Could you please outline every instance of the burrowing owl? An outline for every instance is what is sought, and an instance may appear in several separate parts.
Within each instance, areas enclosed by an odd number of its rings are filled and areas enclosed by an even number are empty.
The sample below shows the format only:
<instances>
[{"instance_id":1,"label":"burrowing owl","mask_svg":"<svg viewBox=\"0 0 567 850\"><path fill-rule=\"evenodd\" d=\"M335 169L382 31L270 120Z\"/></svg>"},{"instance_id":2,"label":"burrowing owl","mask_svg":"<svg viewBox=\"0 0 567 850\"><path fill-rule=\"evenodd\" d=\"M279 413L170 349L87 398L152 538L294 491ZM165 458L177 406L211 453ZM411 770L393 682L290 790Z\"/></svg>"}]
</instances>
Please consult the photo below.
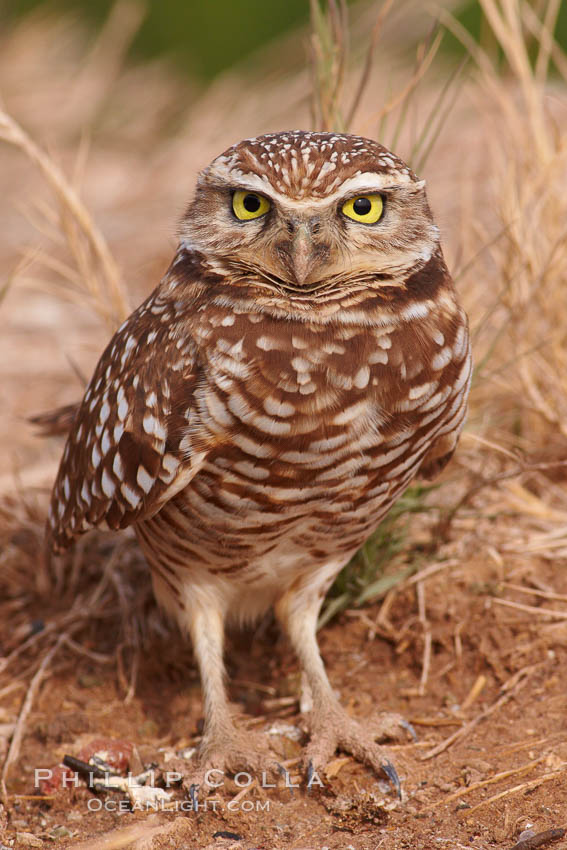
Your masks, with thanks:
<instances>
[{"instance_id":1,"label":"burrowing owl","mask_svg":"<svg viewBox=\"0 0 567 850\"><path fill-rule=\"evenodd\" d=\"M56 552L94 525L116 529L133 524L151 569L156 597L191 636L203 683L205 722L199 769L250 766L256 756L233 725L223 679L223 634L226 621L251 622L272 605L298 656L313 694L306 764L318 770L339 747L397 782L395 770L371 734L344 713L329 684L316 642L316 624L321 604L331 583L417 473L428 476L442 468L454 450L464 420L471 368L467 323L448 273L422 183L398 157L373 141L348 135L291 131L241 141L219 156L200 174L194 198L182 220L178 252L159 286L118 330L101 357L72 426L54 488L49 519L49 537Z\"/></svg>"}]
</instances>

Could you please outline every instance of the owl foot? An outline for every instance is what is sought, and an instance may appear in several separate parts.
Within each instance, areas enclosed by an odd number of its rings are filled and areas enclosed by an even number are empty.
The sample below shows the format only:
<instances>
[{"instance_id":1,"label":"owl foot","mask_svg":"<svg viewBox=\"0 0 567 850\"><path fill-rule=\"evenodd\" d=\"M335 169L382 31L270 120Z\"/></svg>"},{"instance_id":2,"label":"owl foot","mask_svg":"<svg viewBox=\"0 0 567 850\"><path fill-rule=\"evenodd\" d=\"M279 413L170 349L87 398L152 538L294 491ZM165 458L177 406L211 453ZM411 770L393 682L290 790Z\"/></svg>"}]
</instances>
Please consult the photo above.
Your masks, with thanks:
<instances>
[{"instance_id":1,"label":"owl foot","mask_svg":"<svg viewBox=\"0 0 567 850\"><path fill-rule=\"evenodd\" d=\"M243 733L233 728L230 735L206 736L202 741L196 762L186 773L182 784L189 794L194 809L198 809L198 802L225 785L228 778L239 773L246 775L240 777L242 782L260 781L263 774L274 777L279 771L277 760L268 748L266 737L258 733Z\"/></svg>"},{"instance_id":2,"label":"owl foot","mask_svg":"<svg viewBox=\"0 0 567 850\"><path fill-rule=\"evenodd\" d=\"M395 768L386 750L375 743L376 739L399 737L402 728L415 735L410 724L397 714L384 714L371 723L360 723L349 717L339 705L331 709L327 708L320 712L312 713L310 721L310 741L305 750L304 763L308 779L308 786L315 772L322 772L337 749L349 754L358 761L370 767L378 774L382 773L386 775L399 797L401 798L401 785Z\"/></svg>"}]
</instances>

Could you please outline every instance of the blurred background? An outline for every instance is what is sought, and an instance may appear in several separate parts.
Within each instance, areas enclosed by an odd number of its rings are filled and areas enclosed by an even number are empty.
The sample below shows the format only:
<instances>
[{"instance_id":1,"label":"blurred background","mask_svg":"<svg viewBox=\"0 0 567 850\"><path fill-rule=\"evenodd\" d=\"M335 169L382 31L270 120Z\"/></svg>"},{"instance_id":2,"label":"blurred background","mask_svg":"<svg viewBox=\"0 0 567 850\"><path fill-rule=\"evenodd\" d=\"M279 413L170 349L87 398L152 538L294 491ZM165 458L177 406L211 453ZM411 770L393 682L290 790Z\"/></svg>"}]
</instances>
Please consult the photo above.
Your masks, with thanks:
<instances>
[{"instance_id":1,"label":"blurred background","mask_svg":"<svg viewBox=\"0 0 567 850\"><path fill-rule=\"evenodd\" d=\"M128 51L129 58L140 61L161 58L170 59L182 73L204 85L226 70L251 60L258 51L267 53L273 48L282 59L279 42L284 35L304 36L310 17L309 0L279 0L269 3L264 0L246 0L240 3L223 0L208 3L197 0L149 0L144 5L143 19L133 36ZM1 7L4 23L26 16L32 11L51 16L71 12L94 32L101 29L114 4L113 0L6 0ZM480 40L483 27L483 15L480 0L444 1L429 8L431 18L435 18L436 8L451 10L455 17L475 39ZM567 5L561 3L554 35L563 46L567 37ZM285 61L290 62L289 70L304 59L301 43L296 41L294 50L291 42L286 45ZM374 4L368 0L347 0L351 12L358 15ZM445 40L444 50L464 51L464 47L454 36ZM415 12L406 2L404 14L413 17ZM408 47L413 34L409 31ZM534 2L534 10L542 3ZM403 0L396 5L403 9Z\"/></svg>"}]
</instances>

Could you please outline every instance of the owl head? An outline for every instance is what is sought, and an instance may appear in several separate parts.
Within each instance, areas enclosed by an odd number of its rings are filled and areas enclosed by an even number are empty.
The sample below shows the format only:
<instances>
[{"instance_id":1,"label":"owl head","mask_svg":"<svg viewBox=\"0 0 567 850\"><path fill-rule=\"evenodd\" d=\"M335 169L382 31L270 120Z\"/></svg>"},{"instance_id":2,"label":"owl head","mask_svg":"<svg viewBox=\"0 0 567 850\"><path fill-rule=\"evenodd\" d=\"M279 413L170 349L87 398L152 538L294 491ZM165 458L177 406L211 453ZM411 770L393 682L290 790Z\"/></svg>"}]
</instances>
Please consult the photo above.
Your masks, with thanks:
<instances>
[{"instance_id":1,"label":"owl head","mask_svg":"<svg viewBox=\"0 0 567 850\"><path fill-rule=\"evenodd\" d=\"M419 180L403 161L376 142L358 136L290 130L241 141L216 158L199 176L195 196L181 223L181 238L188 246L221 264L224 269L254 277L265 286L300 294L321 291L330 286L355 284L379 287L381 280L403 278L408 270L429 259L438 246L439 238L426 198L424 182Z\"/></svg>"}]
</instances>

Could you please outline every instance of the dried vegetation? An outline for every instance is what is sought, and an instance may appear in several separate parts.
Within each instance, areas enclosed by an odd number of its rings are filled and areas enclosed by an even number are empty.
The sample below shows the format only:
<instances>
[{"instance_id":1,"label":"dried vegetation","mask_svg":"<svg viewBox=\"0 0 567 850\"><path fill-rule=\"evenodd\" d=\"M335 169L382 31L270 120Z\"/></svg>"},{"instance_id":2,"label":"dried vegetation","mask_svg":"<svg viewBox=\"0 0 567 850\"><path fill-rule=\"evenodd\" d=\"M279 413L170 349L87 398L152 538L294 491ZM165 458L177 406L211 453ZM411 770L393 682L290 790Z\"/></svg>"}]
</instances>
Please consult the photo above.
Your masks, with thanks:
<instances>
[{"instance_id":1,"label":"dried vegetation","mask_svg":"<svg viewBox=\"0 0 567 850\"><path fill-rule=\"evenodd\" d=\"M553 37L559 6L558 1L480 0L490 36L486 44L475 42L444 7L433 30L411 4L384 3L347 27L345 6L330 2L326 11L314 0L309 45L314 97L307 101L308 74L303 68L277 73L264 54L245 70L229 73L202 92L176 77L166 65L129 66L123 59L144 10L126 0L117 4L94 45L76 20L33 15L0 36L1 139L4 143L0 191L13 210L0 245L1 401L10 414L1 425L0 539L0 791L7 810L18 800L10 781L17 769L35 699L47 676L63 681L80 659L117 671L119 696L128 704L134 699L143 654L167 643L168 629L153 604L145 567L132 537L96 534L82 540L64 563L50 563L43 552L42 531L49 489L61 448L57 439L41 444L17 424L22 417L75 399L111 328L154 283L167 260L173 212L181 210L197 169L236 138L293 125L343 128L381 138L426 175L452 267L471 319L476 365L469 422L458 453L438 488L410 491L405 503L412 511L401 527L399 508L341 577L324 617L383 596L382 607L349 609L343 623L356 622L370 645L377 635L391 643L400 659L412 647L407 697L422 698L468 664L476 670L457 716L461 728L451 736L438 729L425 756L436 760L519 694L566 641L567 477L567 126L567 58ZM549 759L544 739L539 756L425 801L422 814L501 782L488 797L474 797L475 807L489 808L564 775L564 762ZM502 628L511 645L487 648L463 610L469 590L483 602L484 628ZM470 63L449 69L438 49L445 26L465 45ZM488 704L474 712L482 691L491 694ZM361 57L352 46L367 43L371 48ZM408 61L408 40L420 45ZM417 29L406 34L409 16Z\"/></svg>"}]
</instances>

